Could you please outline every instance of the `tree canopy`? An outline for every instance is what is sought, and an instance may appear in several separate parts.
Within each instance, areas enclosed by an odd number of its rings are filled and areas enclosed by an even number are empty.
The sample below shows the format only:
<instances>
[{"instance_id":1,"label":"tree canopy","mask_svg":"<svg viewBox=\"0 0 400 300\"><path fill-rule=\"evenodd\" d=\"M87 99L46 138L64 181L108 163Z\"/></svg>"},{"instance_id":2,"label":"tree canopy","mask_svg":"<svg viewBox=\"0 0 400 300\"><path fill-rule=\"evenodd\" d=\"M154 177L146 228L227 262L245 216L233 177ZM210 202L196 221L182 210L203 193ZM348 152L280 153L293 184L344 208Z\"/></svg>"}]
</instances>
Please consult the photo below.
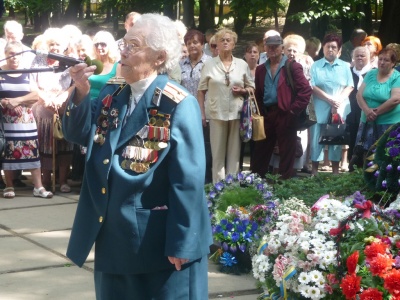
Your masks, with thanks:
<instances>
[{"instance_id":1,"label":"tree canopy","mask_svg":"<svg viewBox=\"0 0 400 300\"><path fill-rule=\"evenodd\" d=\"M384 44L391 42L400 42L400 20L397 16L400 6L400 1L396 0L260 0L154 0L150 1L134 0L101 0L95 13L103 15L106 21L115 23L114 29L118 31L118 21L123 19L127 12L136 11L141 13L152 12L160 12L174 19L180 16L188 28L197 28L203 31L220 26L223 18L233 17L234 21L234 30L240 35L245 27L249 25L256 26L258 21L267 18L275 19L275 27L278 27L278 17L286 17L283 34L290 32L298 33L305 37L314 36L321 38L329 31L335 30L342 33L344 40L348 39L353 28L363 28L369 34L376 34L372 25L380 23L378 33ZM4 0L5 5L11 18L17 10L25 12L25 25L30 24L34 26L34 30L40 32L51 26L59 26L69 23L76 24L79 19L90 19L93 15L91 8L91 0ZM215 21L215 16L219 18L218 25ZM377 19L381 17L381 22Z\"/></svg>"}]
</instances>

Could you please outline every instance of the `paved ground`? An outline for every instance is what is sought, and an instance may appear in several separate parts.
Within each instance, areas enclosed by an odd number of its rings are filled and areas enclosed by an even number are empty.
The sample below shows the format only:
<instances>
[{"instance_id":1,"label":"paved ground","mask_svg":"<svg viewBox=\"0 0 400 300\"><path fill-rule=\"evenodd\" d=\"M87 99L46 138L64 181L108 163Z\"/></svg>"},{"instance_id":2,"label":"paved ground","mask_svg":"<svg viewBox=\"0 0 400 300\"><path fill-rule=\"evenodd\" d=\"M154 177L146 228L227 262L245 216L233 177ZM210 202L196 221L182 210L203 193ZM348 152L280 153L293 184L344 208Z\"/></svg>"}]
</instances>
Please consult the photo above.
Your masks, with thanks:
<instances>
[{"instance_id":1,"label":"paved ground","mask_svg":"<svg viewBox=\"0 0 400 300\"><path fill-rule=\"evenodd\" d=\"M33 198L31 187L16 189L16 197L12 199L5 199L0 197L0 300L39 300L46 299L57 300L66 299L87 300L94 299L93 268L93 251L82 269L72 264L65 255L71 227L79 196L79 186L75 184L71 193L67 194L58 193L51 199ZM216 265L210 262L209 269L209 299L230 299L245 300L256 299L259 292L255 287L255 281L251 275L236 276L219 273Z\"/></svg>"}]
</instances>

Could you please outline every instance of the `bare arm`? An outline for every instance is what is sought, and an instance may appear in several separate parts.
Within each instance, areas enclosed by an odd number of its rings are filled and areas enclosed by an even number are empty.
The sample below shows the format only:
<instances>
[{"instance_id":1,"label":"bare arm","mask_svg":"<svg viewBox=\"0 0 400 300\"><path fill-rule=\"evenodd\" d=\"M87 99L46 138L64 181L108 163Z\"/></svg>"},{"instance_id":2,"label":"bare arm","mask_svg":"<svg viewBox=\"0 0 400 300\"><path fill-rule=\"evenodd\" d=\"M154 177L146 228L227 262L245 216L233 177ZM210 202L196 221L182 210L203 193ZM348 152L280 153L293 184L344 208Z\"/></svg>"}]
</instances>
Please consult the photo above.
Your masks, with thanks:
<instances>
[{"instance_id":1,"label":"bare arm","mask_svg":"<svg viewBox=\"0 0 400 300\"><path fill-rule=\"evenodd\" d=\"M374 109L375 112L378 116L392 110L393 109L400 103L400 88L392 88L391 93L391 97L386 101L378 107Z\"/></svg>"},{"instance_id":2,"label":"bare arm","mask_svg":"<svg viewBox=\"0 0 400 300\"><path fill-rule=\"evenodd\" d=\"M374 121L377 117L377 115L375 111L369 107L364 98L363 99L363 94L366 84L363 82L360 87L358 91L356 96L357 102L359 106L365 114L367 119L367 121Z\"/></svg>"},{"instance_id":3,"label":"bare arm","mask_svg":"<svg viewBox=\"0 0 400 300\"><path fill-rule=\"evenodd\" d=\"M28 106L28 107L33 105L39 98L38 92L37 91L33 91L23 96L12 98L8 98L2 99L1 103L3 107L7 107L11 109L21 105ZM7 101L2 101L5 100Z\"/></svg>"},{"instance_id":4,"label":"bare arm","mask_svg":"<svg viewBox=\"0 0 400 300\"><path fill-rule=\"evenodd\" d=\"M201 112L202 120L203 127L206 127L205 107L204 102L205 104L205 95L207 91L208 90L198 90L197 98L200 108Z\"/></svg>"}]
</instances>

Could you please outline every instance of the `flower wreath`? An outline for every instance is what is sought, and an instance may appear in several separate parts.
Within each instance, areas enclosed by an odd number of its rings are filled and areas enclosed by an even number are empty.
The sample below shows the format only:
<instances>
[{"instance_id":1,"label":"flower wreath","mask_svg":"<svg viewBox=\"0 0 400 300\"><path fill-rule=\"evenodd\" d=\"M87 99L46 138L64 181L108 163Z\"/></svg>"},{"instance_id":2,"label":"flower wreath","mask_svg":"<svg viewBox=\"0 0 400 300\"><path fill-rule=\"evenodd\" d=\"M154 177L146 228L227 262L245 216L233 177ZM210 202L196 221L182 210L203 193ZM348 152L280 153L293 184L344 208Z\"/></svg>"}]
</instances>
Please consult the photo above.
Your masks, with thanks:
<instances>
[{"instance_id":1,"label":"flower wreath","mask_svg":"<svg viewBox=\"0 0 400 300\"><path fill-rule=\"evenodd\" d=\"M207 194L207 201L211 220L213 225L217 221L216 214L223 212L224 214L226 208L221 210L220 203L221 205L221 198L223 197L224 193L237 187L245 189L247 188L251 188L259 193L260 200L258 204L264 204L261 202L265 202L273 199L272 188L266 181L258 175L247 171L243 171L236 174L230 174L224 179L212 186L209 190Z\"/></svg>"}]
</instances>

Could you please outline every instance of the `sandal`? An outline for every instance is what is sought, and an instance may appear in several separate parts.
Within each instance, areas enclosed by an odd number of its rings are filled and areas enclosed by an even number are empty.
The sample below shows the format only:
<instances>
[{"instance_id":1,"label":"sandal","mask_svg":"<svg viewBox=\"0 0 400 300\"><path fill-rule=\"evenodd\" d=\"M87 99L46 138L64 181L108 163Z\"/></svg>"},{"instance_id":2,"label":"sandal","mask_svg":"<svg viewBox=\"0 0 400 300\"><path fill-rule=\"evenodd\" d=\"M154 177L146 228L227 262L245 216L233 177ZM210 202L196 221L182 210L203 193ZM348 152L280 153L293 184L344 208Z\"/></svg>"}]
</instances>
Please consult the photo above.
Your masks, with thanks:
<instances>
[{"instance_id":1,"label":"sandal","mask_svg":"<svg viewBox=\"0 0 400 300\"><path fill-rule=\"evenodd\" d=\"M12 187L6 187L3 191L3 197L6 198L10 199L15 197L15 195L14 188Z\"/></svg>"},{"instance_id":2,"label":"sandal","mask_svg":"<svg viewBox=\"0 0 400 300\"><path fill-rule=\"evenodd\" d=\"M48 198L52 198L53 196L53 194L49 191L48 191L43 187L39 187L41 188L34 188L33 190L33 194L35 197Z\"/></svg>"},{"instance_id":3,"label":"sandal","mask_svg":"<svg viewBox=\"0 0 400 300\"><path fill-rule=\"evenodd\" d=\"M67 193L71 192L71 189L69 185L67 184L63 184L62 186L61 184L60 191L63 193Z\"/></svg>"}]
</instances>

